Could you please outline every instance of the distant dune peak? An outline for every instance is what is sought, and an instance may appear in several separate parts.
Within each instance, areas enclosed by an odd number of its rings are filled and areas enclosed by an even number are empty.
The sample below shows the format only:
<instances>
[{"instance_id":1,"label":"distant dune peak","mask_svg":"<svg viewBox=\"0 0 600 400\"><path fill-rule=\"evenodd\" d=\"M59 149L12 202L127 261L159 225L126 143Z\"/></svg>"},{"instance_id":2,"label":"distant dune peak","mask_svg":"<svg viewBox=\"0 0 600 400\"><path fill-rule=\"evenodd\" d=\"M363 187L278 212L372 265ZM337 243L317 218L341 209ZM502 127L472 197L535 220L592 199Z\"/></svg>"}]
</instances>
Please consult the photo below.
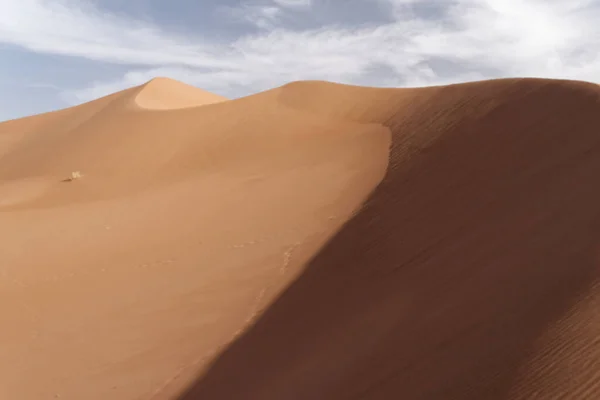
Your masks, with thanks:
<instances>
[{"instance_id":1,"label":"distant dune peak","mask_svg":"<svg viewBox=\"0 0 600 400\"><path fill-rule=\"evenodd\" d=\"M176 80L164 77L156 77L141 86L139 91L135 98L136 105L145 109L162 110L177 109L201 106L225 101L229 99L219 95L214 94Z\"/></svg>"}]
</instances>

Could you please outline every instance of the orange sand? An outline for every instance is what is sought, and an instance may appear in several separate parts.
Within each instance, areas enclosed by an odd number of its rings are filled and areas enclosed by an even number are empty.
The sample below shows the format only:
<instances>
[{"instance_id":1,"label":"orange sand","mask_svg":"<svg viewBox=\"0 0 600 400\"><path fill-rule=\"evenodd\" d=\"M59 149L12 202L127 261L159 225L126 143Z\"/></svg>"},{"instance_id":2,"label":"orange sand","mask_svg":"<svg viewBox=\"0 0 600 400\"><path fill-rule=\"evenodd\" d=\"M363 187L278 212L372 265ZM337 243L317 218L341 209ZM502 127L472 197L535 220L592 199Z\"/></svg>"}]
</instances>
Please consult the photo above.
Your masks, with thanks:
<instances>
[{"instance_id":1,"label":"orange sand","mask_svg":"<svg viewBox=\"0 0 600 400\"><path fill-rule=\"evenodd\" d=\"M297 82L238 100L228 100L164 78L71 109L0 123L0 399L112 399L116 400L219 399L271 400L292 399L595 399L600 397L600 349L598 342L600 291L597 285L600 236L600 88L581 82L528 79L508 79L420 89L377 89L318 82Z\"/></svg>"}]
</instances>

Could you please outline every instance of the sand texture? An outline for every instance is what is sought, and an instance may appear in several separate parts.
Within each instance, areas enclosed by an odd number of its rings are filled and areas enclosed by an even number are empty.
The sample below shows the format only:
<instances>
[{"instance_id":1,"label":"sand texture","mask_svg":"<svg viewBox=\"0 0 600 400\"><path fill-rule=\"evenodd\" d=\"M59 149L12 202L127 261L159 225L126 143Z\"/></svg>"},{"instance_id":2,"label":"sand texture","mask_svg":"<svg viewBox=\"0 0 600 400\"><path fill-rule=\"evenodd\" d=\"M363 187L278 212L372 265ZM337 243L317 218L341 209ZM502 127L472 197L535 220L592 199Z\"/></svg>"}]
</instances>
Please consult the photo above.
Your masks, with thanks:
<instances>
[{"instance_id":1,"label":"sand texture","mask_svg":"<svg viewBox=\"0 0 600 400\"><path fill-rule=\"evenodd\" d=\"M240 99L231 100L161 77L142 85L76 107L0 123L0 399L147 400L356 400L360 399L453 400L600 399L600 86L582 82L534 79L508 79L415 89L377 89L314 81L297 82Z\"/></svg>"}]
</instances>

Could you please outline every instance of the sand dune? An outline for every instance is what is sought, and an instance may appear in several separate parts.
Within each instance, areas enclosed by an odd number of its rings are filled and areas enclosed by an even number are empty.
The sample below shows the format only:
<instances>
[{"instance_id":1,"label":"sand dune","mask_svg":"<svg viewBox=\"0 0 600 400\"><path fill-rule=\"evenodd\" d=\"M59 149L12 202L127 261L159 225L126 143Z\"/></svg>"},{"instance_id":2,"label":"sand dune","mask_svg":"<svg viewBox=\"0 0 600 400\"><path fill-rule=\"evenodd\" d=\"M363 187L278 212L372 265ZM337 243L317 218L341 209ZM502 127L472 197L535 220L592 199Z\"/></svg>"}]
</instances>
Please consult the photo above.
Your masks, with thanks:
<instances>
[{"instance_id":1,"label":"sand dune","mask_svg":"<svg viewBox=\"0 0 600 400\"><path fill-rule=\"evenodd\" d=\"M597 285L600 236L600 89L584 82L514 79L415 89L376 89L321 82L297 82L238 100L226 100L171 80L161 79L73 108L0 124L0 387L0 398L15 399L397 399L594 399L600 396L600 348L597 344L599 293ZM68 179L75 170L82 174L79 179Z\"/></svg>"}]
</instances>

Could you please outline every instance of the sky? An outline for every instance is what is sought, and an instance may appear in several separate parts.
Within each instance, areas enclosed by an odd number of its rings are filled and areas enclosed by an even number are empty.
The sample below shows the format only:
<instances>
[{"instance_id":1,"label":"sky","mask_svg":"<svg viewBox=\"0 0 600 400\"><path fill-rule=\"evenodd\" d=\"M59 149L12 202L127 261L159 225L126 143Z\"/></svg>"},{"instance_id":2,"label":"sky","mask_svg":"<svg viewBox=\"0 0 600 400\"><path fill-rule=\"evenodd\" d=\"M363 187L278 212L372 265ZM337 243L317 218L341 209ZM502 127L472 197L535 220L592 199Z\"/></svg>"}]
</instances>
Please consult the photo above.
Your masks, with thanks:
<instances>
[{"instance_id":1,"label":"sky","mask_svg":"<svg viewBox=\"0 0 600 400\"><path fill-rule=\"evenodd\" d=\"M241 97L297 80L313 79L382 87L415 87L505 77L540 77L584 80L600 83L600 0L125 0L0 0L0 121L72 106L145 82L157 76L172 78L230 98Z\"/></svg>"}]
</instances>

